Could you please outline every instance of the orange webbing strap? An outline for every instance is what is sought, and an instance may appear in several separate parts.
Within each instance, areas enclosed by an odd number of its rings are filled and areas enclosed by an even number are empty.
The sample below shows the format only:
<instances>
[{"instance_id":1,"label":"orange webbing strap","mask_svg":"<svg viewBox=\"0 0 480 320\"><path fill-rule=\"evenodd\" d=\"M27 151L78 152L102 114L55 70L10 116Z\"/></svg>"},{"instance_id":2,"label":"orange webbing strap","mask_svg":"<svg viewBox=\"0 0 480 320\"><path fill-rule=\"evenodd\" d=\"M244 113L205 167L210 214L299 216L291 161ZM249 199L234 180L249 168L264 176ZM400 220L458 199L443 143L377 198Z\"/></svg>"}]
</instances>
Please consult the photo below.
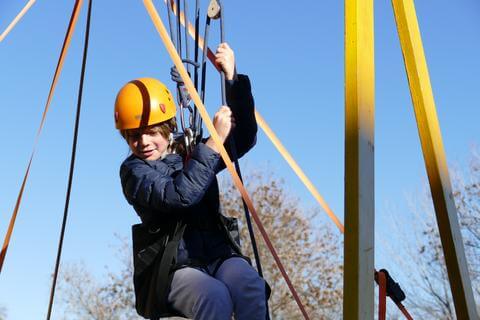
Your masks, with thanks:
<instances>
[{"instance_id":1,"label":"orange webbing strap","mask_svg":"<svg viewBox=\"0 0 480 320\"><path fill-rule=\"evenodd\" d=\"M186 71L181 59L177 53L175 48L161 19L158 14L151 0L143 0L144 4L168 52L197 108L212 138L215 143L226 166L232 177L234 183L241 194L257 226L265 241L265 242L278 266L289 288L305 319L309 319L308 315L280 260L259 218L251 200L236 171L216 131L204 105L203 104L200 97L197 92L192 81Z\"/></svg>"},{"instance_id":2,"label":"orange webbing strap","mask_svg":"<svg viewBox=\"0 0 480 320\"><path fill-rule=\"evenodd\" d=\"M378 309L379 307L378 316L378 320L385 320L386 318L386 308L387 286L387 282L385 273L382 271L380 271L376 273L376 274L378 278L379 292L379 299L378 303L379 303Z\"/></svg>"},{"instance_id":3,"label":"orange webbing strap","mask_svg":"<svg viewBox=\"0 0 480 320\"><path fill-rule=\"evenodd\" d=\"M21 202L25 186L28 178L31 165L37 146L39 139L51 101L56 85L62 69L64 60L67 52L80 10L83 0L76 0L75 6L74 6L69 24L55 72L45 107L35 140L34 145L22 184L19 192L14 210L11 217L10 222L5 238L0 255L0 272L1 272L6 253L7 252L11 236Z\"/></svg>"},{"instance_id":4,"label":"orange webbing strap","mask_svg":"<svg viewBox=\"0 0 480 320\"><path fill-rule=\"evenodd\" d=\"M408 312L402 303L398 299L393 292L389 293L388 289L389 285L388 286L389 281L393 281L388 275L387 277L387 272L383 269L379 271L375 271L375 280L379 287L379 307L378 320L386 320L386 297L389 296L392 301L397 305L398 309L402 312L406 319L413 320L412 316ZM391 287L390 290L394 290ZM399 299L404 299L404 297ZM386 279L390 278L390 280Z\"/></svg>"},{"instance_id":5,"label":"orange webbing strap","mask_svg":"<svg viewBox=\"0 0 480 320\"><path fill-rule=\"evenodd\" d=\"M413 320L413 318L409 313L402 303L400 302L395 302L395 303L399 309L408 320Z\"/></svg>"},{"instance_id":6,"label":"orange webbing strap","mask_svg":"<svg viewBox=\"0 0 480 320\"><path fill-rule=\"evenodd\" d=\"M0 36L0 42L2 41L18 22L23 16L30 8L35 2L37 0L30 0L20 12L8 26L5 30Z\"/></svg>"},{"instance_id":7,"label":"orange webbing strap","mask_svg":"<svg viewBox=\"0 0 480 320\"><path fill-rule=\"evenodd\" d=\"M257 110L255 110L255 114L258 124L280 153L317 201L336 225L342 234L344 232L344 226L328 205L313 184L308 178L300 167L280 141ZM180 17L180 21L188 30L191 37L195 39L195 30L193 26L189 21L185 21L185 17L182 11ZM218 71L221 71L215 62L215 57L212 51L207 47L207 54L208 58ZM203 49L204 43L204 39L200 36L198 40L200 49ZM174 14L176 14L175 5L176 4L172 3L172 10Z\"/></svg>"},{"instance_id":8,"label":"orange webbing strap","mask_svg":"<svg viewBox=\"0 0 480 320\"><path fill-rule=\"evenodd\" d=\"M297 175L314 197L321 206L336 225L342 234L344 231L344 226L339 220L319 193L313 184L308 178L290 154L285 148L277 137L267 124L261 115L256 111L255 112L257 122L274 145L287 162Z\"/></svg>"}]
</instances>

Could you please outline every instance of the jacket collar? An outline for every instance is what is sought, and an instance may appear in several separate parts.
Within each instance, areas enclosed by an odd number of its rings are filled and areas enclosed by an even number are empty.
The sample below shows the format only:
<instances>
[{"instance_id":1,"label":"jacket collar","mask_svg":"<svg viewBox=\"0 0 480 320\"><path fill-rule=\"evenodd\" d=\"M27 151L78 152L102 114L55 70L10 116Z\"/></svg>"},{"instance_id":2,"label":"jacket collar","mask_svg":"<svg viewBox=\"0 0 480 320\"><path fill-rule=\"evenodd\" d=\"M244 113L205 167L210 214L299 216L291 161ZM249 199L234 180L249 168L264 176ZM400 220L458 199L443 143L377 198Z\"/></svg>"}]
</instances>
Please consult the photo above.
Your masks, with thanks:
<instances>
[{"instance_id":1,"label":"jacket collar","mask_svg":"<svg viewBox=\"0 0 480 320\"><path fill-rule=\"evenodd\" d=\"M174 171L181 170L183 166L183 162L182 157L178 154L168 154L163 159L153 160L155 161L144 160L147 164L156 169L165 168L163 169L170 168L168 169L173 169Z\"/></svg>"}]
</instances>

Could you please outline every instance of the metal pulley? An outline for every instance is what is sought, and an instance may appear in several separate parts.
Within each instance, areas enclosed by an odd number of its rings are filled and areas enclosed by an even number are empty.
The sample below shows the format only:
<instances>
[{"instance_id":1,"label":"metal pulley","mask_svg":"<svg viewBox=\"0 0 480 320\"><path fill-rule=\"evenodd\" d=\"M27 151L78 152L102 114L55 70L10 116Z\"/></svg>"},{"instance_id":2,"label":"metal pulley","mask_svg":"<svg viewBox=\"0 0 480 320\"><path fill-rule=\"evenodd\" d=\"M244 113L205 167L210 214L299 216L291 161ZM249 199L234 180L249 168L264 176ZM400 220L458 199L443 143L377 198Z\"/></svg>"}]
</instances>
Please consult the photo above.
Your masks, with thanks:
<instances>
[{"instance_id":1,"label":"metal pulley","mask_svg":"<svg viewBox=\"0 0 480 320\"><path fill-rule=\"evenodd\" d=\"M219 18L221 14L221 7L217 0L211 0L207 10L207 14L209 18L214 19L214 20Z\"/></svg>"}]
</instances>

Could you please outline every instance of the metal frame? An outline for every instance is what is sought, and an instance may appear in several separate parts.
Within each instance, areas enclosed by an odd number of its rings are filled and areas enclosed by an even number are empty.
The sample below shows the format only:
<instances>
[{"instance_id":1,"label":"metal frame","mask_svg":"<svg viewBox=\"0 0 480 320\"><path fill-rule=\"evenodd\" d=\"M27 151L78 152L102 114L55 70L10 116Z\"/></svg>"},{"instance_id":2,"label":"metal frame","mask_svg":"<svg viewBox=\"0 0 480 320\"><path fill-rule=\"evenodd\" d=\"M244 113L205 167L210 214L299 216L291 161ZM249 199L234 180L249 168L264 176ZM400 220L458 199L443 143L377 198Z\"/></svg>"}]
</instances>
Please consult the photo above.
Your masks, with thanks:
<instances>
[{"instance_id":1,"label":"metal frame","mask_svg":"<svg viewBox=\"0 0 480 320\"><path fill-rule=\"evenodd\" d=\"M411 93L425 164L428 176L439 230L448 273L451 290L455 306L456 314L458 319L479 319L476 309L460 228L449 175L443 143L427 66L413 0L392 0L395 17Z\"/></svg>"},{"instance_id":2,"label":"metal frame","mask_svg":"<svg viewBox=\"0 0 480 320\"><path fill-rule=\"evenodd\" d=\"M373 0L345 0L345 7L345 166L345 233L344 256L344 298L343 307L344 319L373 319L374 305L374 151L374 43L373 16Z\"/></svg>"},{"instance_id":3,"label":"metal frame","mask_svg":"<svg viewBox=\"0 0 480 320\"><path fill-rule=\"evenodd\" d=\"M374 57L373 0L345 0L345 108L346 112L345 133L345 236L344 259L344 298L343 313L344 319L373 319L374 299L373 277L374 271ZM392 0L393 7L412 98L426 168L429 180L453 298L458 319L479 319L477 312L470 280L446 159L427 66L413 0Z\"/></svg>"}]
</instances>

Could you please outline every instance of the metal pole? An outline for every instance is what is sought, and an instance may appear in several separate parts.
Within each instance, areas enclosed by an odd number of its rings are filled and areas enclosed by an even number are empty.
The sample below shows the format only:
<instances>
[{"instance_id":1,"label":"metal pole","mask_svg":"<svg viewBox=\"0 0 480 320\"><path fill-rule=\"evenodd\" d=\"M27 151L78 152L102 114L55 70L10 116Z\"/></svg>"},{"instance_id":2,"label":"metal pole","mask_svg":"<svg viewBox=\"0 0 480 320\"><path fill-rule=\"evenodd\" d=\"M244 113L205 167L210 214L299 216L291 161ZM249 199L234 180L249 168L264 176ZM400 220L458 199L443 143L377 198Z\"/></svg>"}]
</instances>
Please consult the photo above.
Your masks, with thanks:
<instances>
[{"instance_id":1,"label":"metal pole","mask_svg":"<svg viewBox=\"0 0 480 320\"><path fill-rule=\"evenodd\" d=\"M343 314L344 319L374 319L374 313L374 154L374 45L373 0L345 0L345 7L345 166L345 222L344 267L344 291Z\"/></svg>"},{"instance_id":2,"label":"metal pole","mask_svg":"<svg viewBox=\"0 0 480 320\"><path fill-rule=\"evenodd\" d=\"M428 176L439 230L456 313L458 319L479 319L477 312L472 288L455 204L438 119L425 56L413 0L392 0L395 16L413 103L426 168Z\"/></svg>"}]
</instances>

